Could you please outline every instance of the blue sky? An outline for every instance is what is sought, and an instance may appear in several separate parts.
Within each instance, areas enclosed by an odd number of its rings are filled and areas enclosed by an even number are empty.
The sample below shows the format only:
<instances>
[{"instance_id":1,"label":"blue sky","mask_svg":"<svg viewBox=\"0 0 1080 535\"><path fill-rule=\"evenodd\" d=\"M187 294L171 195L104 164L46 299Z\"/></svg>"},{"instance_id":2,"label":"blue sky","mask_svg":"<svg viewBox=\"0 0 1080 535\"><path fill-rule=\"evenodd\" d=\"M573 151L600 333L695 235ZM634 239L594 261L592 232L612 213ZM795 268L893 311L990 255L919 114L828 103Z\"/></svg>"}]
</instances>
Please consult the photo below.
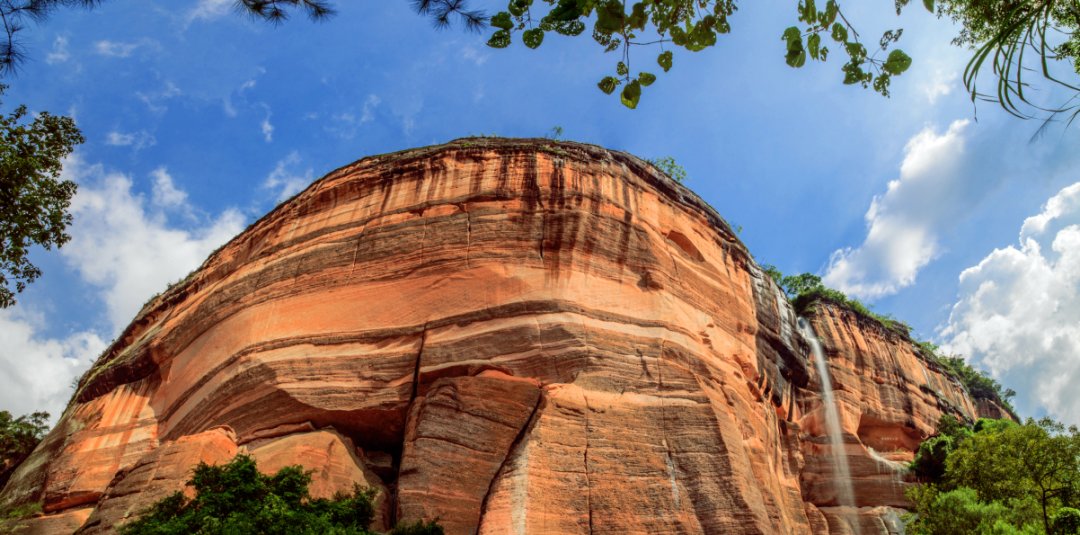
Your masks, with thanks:
<instances>
[{"instance_id":1,"label":"blue sky","mask_svg":"<svg viewBox=\"0 0 1080 535\"><path fill-rule=\"evenodd\" d=\"M436 143L468 135L543 136L559 125L565 137L651 157L672 156L689 172L687 184L734 224L757 259L791 273L810 271L912 325L917 334L961 351L1019 393L1015 403L1023 414L1048 414L1080 423L1080 402L1071 393L1080 376L1080 270L1068 248L1080 219L1078 152L1080 129L1056 126L1031 143L1038 122L1016 120L989 103L974 109L959 80L969 53L948 44L956 29L915 6L896 18L890 2L860 2L849 14L866 36L904 26L903 48L915 59L910 71L894 81L891 99L842 83L838 60L794 70L784 65L781 31L796 20L793 2L748 3L732 18L733 32L704 53L676 52L674 68L645 91L638 110L630 111L594 87L616 61L587 39L549 36L539 50L486 48L486 36L435 30L403 0L339 3L337 17L318 24L299 16L277 28L234 14L230 0L152 1L113 0L92 11L62 11L24 36L31 58L13 79L3 102L74 116L87 139L64 172L80 183L70 245L33 256L45 274L0 321L0 407L19 413L41 408L59 413L71 392L69 385L151 296L198 265L209 252L296 190L325 173L363 156ZM655 52L641 51L632 59L650 66Z\"/></svg>"}]
</instances>

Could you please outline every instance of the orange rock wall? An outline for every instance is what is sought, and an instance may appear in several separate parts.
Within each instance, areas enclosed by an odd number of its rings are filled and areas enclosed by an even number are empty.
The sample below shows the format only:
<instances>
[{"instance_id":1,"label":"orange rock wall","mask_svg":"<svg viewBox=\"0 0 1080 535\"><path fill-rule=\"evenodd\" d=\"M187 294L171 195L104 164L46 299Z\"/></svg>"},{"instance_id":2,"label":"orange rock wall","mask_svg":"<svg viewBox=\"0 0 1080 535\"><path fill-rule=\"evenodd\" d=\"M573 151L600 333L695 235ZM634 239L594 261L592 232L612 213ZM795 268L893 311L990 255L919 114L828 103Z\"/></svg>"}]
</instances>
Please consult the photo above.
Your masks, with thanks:
<instances>
[{"instance_id":1,"label":"orange rock wall","mask_svg":"<svg viewBox=\"0 0 1080 535\"><path fill-rule=\"evenodd\" d=\"M166 493L181 489L195 462L223 462L238 452L255 455L264 471L295 463L314 470L313 494L350 491L354 482L379 489L380 528L401 520L439 517L449 533L803 533L845 530L832 490L815 373L789 304L717 214L700 199L635 157L586 145L538 140L471 140L360 160L328 175L268 214L212 256L189 278L150 302L83 380L58 425L0 493L0 505L42 501L45 516L30 521L36 531L60 533L81 522L83 534L109 530ZM910 459L910 449L931 430L941 410L976 411L961 390L925 365L902 342L865 326L847 312L826 307L812 319L828 352L863 517L868 525L884 525L890 506L903 505L897 482L877 471L869 447L892 460Z\"/></svg>"}]
</instances>

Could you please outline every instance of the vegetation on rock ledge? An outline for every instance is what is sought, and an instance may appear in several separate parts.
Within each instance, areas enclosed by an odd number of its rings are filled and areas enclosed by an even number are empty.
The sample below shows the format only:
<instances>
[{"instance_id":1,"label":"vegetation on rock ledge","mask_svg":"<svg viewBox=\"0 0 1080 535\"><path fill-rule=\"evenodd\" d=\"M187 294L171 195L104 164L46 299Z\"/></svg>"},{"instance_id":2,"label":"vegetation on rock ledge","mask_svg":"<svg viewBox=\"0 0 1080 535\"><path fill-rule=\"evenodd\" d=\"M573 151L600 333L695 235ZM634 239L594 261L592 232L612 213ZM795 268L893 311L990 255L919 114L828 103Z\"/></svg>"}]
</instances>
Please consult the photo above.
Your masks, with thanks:
<instances>
[{"instance_id":1,"label":"vegetation on rock ledge","mask_svg":"<svg viewBox=\"0 0 1080 535\"><path fill-rule=\"evenodd\" d=\"M783 275L775 266L766 265L762 268L786 294L797 314L803 315L813 310L816 303L823 302L833 303L845 308L864 318L877 323L909 340L924 359L938 366L947 374L958 380L973 398L993 401L1004 409L1014 418L1019 420L1009 400L1017 393L1011 389L1005 389L994 379L985 373L970 366L963 357L942 355L938 346L930 342L911 339L911 327L892 317L875 313L859 300L850 297L838 290L826 287L819 276L809 273L787 276Z\"/></svg>"}]
</instances>

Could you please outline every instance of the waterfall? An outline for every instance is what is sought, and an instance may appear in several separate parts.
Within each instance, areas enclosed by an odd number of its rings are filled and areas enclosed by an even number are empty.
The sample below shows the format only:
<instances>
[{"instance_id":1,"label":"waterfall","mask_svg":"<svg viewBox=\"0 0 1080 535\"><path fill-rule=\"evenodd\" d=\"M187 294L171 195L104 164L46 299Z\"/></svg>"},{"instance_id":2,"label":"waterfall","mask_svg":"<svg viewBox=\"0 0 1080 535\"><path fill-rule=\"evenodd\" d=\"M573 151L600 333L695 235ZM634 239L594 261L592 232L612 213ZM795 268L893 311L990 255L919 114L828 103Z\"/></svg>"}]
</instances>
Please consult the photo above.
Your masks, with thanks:
<instances>
[{"instance_id":1,"label":"waterfall","mask_svg":"<svg viewBox=\"0 0 1080 535\"><path fill-rule=\"evenodd\" d=\"M799 331L810 344L816 367L820 378L823 407L827 433L830 444L830 451L833 461L834 479L838 505L854 507L855 503L849 466L846 458L839 416L835 402L832 384L823 349L810 324L805 318L798 318ZM858 534L858 519L854 517L852 526Z\"/></svg>"}]
</instances>

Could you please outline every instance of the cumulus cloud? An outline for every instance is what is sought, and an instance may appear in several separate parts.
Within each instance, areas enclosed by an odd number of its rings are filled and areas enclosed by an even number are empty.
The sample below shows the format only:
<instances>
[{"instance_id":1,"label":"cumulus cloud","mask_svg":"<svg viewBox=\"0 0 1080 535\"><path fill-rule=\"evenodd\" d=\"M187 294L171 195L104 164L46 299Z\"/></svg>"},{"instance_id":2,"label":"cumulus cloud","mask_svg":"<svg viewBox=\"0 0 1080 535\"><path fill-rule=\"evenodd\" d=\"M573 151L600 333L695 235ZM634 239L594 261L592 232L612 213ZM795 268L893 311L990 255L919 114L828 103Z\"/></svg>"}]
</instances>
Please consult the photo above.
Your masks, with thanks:
<instances>
[{"instance_id":1,"label":"cumulus cloud","mask_svg":"<svg viewBox=\"0 0 1080 535\"><path fill-rule=\"evenodd\" d=\"M70 386L106 348L108 339L116 335L152 295L199 266L209 253L243 229L244 219L236 210L227 210L216 217L197 222L194 228L183 228L169 223L165 210L195 211L163 166L150 174L152 197L149 202L133 190L133 181L126 175L106 171L101 165L88 165L76 154L65 162L63 178L76 181L80 186L70 206L75 221L69 228L72 240L59 251L65 262L100 295L111 329L108 333L84 330L53 336L43 334L49 327L44 315L33 312L24 299L13 308L0 311L0 366L6 372L0 375L0 407L17 415L45 409L57 419L73 391ZM87 311L88 317L99 313Z\"/></svg>"},{"instance_id":2,"label":"cumulus cloud","mask_svg":"<svg viewBox=\"0 0 1080 535\"><path fill-rule=\"evenodd\" d=\"M129 133L117 131L111 131L107 133L105 141L106 145L115 146L129 146L137 150L152 146L156 144L156 138L151 134L143 129L139 131Z\"/></svg>"},{"instance_id":3,"label":"cumulus cloud","mask_svg":"<svg viewBox=\"0 0 1080 535\"><path fill-rule=\"evenodd\" d=\"M99 289L114 332L121 330L152 295L165 289L169 283L180 279L201 264L208 254L243 229L244 217L237 210L228 210L188 230L169 224L165 208L191 210L186 201L186 193L176 188L167 172L162 167L153 173L153 201L149 203L134 191L132 179L123 174L106 172L100 165L87 166L77 159L71 159L65 167L65 174L81 185L70 207L75 220L71 228L72 239L60 253L81 278Z\"/></svg>"},{"instance_id":4,"label":"cumulus cloud","mask_svg":"<svg viewBox=\"0 0 1080 535\"><path fill-rule=\"evenodd\" d=\"M965 131L969 121L961 120L952 123L945 133L938 133L928 126L908 141L898 179L889 182L885 193L874 197L865 215L867 234L862 244L857 247L838 250L832 254L823 280L828 285L862 298L871 299L891 294L913 283L919 271L939 253L938 235L940 227L954 217L958 207L973 202L965 186L964 160L966 147Z\"/></svg>"},{"instance_id":5,"label":"cumulus cloud","mask_svg":"<svg viewBox=\"0 0 1080 535\"><path fill-rule=\"evenodd\" d=\"M6 373L0 374L0 401L3 409L18 415L44 410L50 413L54 422L58 418L73 391L69 386L104 350L107 344L98 334L88 331L79 332L57 339L42 337L38 334L45 326L45 319L40 315L26 312L21 303L15 309L0 310L0 347L5 348L0 353L0 365Z\"/></svg>"},{"instance_id":6,"label":"cumulus cloud","mask_svg":"<svg viewBox=\"0 0 1080 535\"><path fill-rule=\"evenodd\" d=\"M57 36L54 41L51 51L46 56L46 63L51 65L53 64L64 63L70 59L70 53L68 49L68 39L63 36Z\"/></svg>"},{"instance_id":7,"label":"cumulus cloud","mask_svg":"<svg viewBox=\"0 0 1080 535\"><path fill-rule=\"evenodd\" d=\"M289 198L314 181L313 169L309 168L302 172L297 172L296 168L301 162L301 158L298 152L294 151L279 161L263 183L265 189L277 190L277 201L280 202Z\"/></svg>"},{"instance_id":8,"label":"cumulus cloud","mask_svg":"<svg viewBox=\"0 0 1080 535\"><path fill-rule=\"evenodd\" d=\"M1042 410L1068 423L1080 424L1080 396L1076 396L1076 385L1080 384L1080 288L1080 186L1079 182L1061 190L1047 202L1040 213L1025 220L1021 229L1019 244L995 250L977 264L961 272L959 297L941 334L946 350L968 356L973 362L987 369L1004 384L1019 392L1016 403L1021 412L1032 414Z\"/></svg>"}]
</instances>

